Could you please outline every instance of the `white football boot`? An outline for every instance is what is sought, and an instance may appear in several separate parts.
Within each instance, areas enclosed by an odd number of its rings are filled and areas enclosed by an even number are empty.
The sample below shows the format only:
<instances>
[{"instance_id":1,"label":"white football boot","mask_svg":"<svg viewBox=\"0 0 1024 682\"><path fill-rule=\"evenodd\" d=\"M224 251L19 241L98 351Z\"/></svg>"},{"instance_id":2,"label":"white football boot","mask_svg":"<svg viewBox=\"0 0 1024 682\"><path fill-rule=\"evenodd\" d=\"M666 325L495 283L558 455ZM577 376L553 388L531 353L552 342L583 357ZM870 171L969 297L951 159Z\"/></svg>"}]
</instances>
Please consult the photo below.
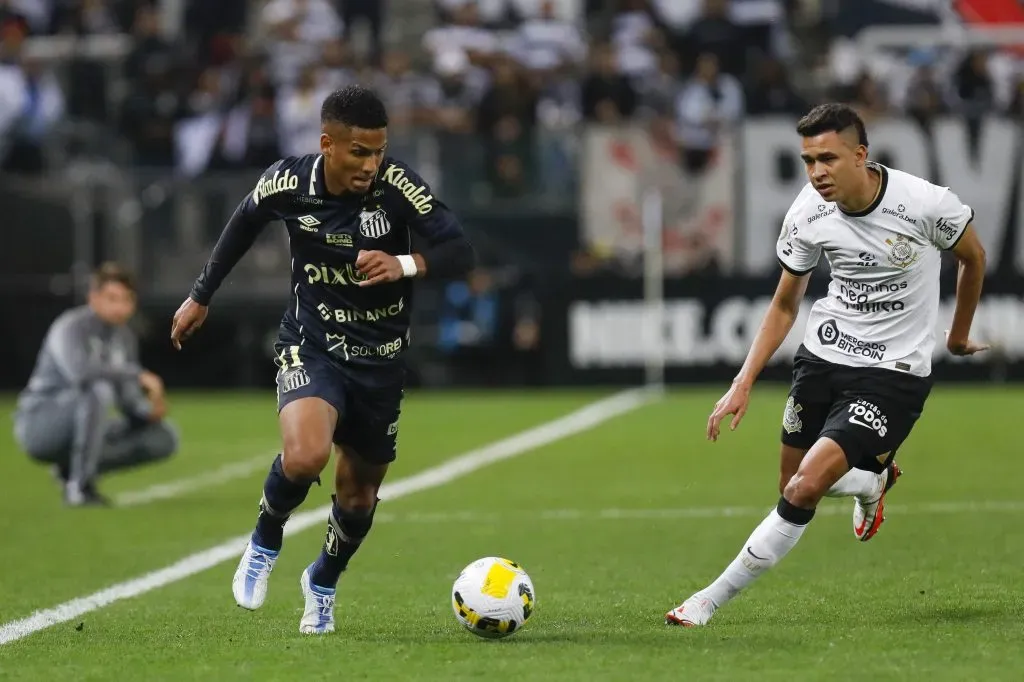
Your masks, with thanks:
<instances>
[{"instance_id":1,"label":"white football boot","mask_svg":"<svg viewBox=\"0 0 1024 682\"><path fill-rule=\"evenodd\" d=\"M714 614L716 608L711 599L697 593L686 600L679 606L665 614L665 621L667 625L678 625L686 627L705 626Z\"/></svg>"},{"instance_id":2,"label":"white football boot","mask_svg":"<svg viewBox=\"0 0 1024 682\"><path fill-rule=\"evenodd\" d=\"M884 501L887 493L903 473L893 460L881 475L882 479L882 491L876 499L868 501L863 501L855 496L855 501L853 513L853 529L855 537L860 541L865 542L875 536L885 519L884 514Z\"/></svg>"},{"instance_id":3,"label":"white football boot","mask_svg":"<svg viewBox=\"0 0 1024 682\"><path fill-rule=\"evenodd\" d=\"M310 580L311 565L304 570L300 579L300 586L305 602L304 612L300 622L299 631L303 634L325 634L334 632L334 621L335 589L322 587L312 584Z\"/></svg>"},{"instance_id":4,"label":"white football boot","mask_svg":"<svg viewBox=\"0 0 1024 682\"><path fill-rule=\"evenodd\" d=\"M264 603L267 594L269 577L280 552L268 550L253 544L251 538L246 546L233 578L232 589L235 600L238 606L251 610L256 610Z\"/></svg>"}]
</instances>

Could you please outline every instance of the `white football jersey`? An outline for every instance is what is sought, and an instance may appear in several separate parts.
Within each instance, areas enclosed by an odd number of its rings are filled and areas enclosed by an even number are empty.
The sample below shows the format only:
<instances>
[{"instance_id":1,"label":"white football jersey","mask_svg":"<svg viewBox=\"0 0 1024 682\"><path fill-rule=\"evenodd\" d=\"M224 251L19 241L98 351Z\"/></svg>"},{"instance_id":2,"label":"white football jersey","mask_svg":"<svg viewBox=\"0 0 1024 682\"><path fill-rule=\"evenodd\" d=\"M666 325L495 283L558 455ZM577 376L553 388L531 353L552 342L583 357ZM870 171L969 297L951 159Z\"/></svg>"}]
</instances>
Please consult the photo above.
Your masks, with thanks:
<instances>
[{"instance_id":1,"label":"white football jersey","mask_svg":"<svg viewBox=\"0 0 1024 682\"><path fill-rule=\"evenodd\" d=\"M930 375L940 294L940 251L954 247L975 215L952 191L913 175L872 163L871 167L882 175L878 198L866 209L853 215L843 211L833 202L825 202L809 182L789 209L777 243L777 256L785 269L800 276L814 270L823 251L832 271L827 295L812 304L803 344L814 354L827 361L848 366L885 368L924 377Z\"/></svg>"}]
</instances>

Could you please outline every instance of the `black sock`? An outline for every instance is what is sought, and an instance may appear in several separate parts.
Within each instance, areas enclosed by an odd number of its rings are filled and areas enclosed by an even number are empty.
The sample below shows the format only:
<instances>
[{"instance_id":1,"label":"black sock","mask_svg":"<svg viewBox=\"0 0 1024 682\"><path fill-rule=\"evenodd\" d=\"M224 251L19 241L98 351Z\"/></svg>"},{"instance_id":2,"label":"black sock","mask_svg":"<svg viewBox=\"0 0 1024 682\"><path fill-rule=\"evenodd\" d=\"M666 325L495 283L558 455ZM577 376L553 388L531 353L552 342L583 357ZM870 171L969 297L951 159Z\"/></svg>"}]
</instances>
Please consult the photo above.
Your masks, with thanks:
<instances>
[{"instance_id":1,"label":"black sock","mask_svg":"<svg viewBox=\"0 0 1024 682\"><path fill-rule=\"evenodd\" d=\"M795 525L802 526L806 526L812 519L815 513L815 509L806 509L795 506L783 497L780 497L776 510L781 518Z\"/></svg>"},{"instance_id":2,"label":"black sock","mask_svg":"<svg viewBox=\"0 0 1024 682\"><path fill-rule=\"evenodd\" d=\"M369 509L342 510L338 504L336 497L332 496L334 501L330 515L324 544L320 556L312 566L310 572L310 582L319 587L332 588L336 586L341 574L347 567L349 561L355 553L371 528L376 505Z\"/></svg>"},{"instance_id":3,"label":"black sock","mask_svg":"<svg viewBox=\"0 0 1024 682\"><path fill-rule=\"evenodd\" d=\"M263 496L260 503L258 519L251 539L254 544L268 550L279 551L282 545L284 525L292 512L304 501L312 484L316 479L294 481L288 478L283 471L281 454L275 458L265 481Z\"/></svg>"}]
</instances>

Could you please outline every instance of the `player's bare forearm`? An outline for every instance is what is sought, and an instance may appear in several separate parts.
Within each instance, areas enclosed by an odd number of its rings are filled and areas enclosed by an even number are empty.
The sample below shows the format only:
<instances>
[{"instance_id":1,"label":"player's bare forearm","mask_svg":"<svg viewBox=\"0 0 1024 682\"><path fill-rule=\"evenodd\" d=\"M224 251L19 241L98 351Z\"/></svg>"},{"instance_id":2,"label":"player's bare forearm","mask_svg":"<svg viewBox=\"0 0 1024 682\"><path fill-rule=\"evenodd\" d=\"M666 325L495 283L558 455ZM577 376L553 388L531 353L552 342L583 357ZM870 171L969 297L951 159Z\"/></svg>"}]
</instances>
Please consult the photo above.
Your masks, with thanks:
<instances>
[{"instance_id":1,"label":"player's bare forearm","mask_svg":"<svg viewBox=\"0 0 1024 682\"><path fill-rule=\"evenodd\" d=\"M426 275L427 271L427 266L426 261L422 254L414 253L412 257L416 266L417 276L422 277Z\"/></svg>"},{"instance_id":2,"label":"player's bare forearm","mask_svg":"<svg viewBox=\"0 0 1024 682\"><path fill-rule=\"evenodd\" d=\"M986 254L972 226L968 226L953 250L959 262L954 313L948 337L954 342L967 342L974 316L982 292L987 262Z\"/></svg>"},{"instance_id":3,"label":"player's bare forearm","mask_svg":"<svg viewBox=\"0 0 1024 682\"><path fill-rule=\"evenodd\" d=\"M964 341L968 338L976 309L982 292L986 266L986 261L983 255L980 259L974 259L960 262L957 280L955 308L950 330L950 338Z\"/></svg>"},{"instance_id":4,"label":"player's bare forearm","mask_svg":"<svg viewBox=\"0 0 1024 682\"><path fill-rule=\"evenodd\" d=\"M799 312L800 303L806 290L808 275L796 276L784 270L772 301L763 319L743 365L733 381L751 387L770 359L782 344L794 325Z\"/></svg>"},{"instance_id":5,"label":"player's bare forearm","mask_svg":"<svg viewBox=\"0 0 1024 682\"><path fill-rule=\"evenodd\" d=\"M768 362L784 341L796 320L796 314L773 302L766 314L752 344L745 361L733 382L752 386Z\"/></svg>"}]
</instances>

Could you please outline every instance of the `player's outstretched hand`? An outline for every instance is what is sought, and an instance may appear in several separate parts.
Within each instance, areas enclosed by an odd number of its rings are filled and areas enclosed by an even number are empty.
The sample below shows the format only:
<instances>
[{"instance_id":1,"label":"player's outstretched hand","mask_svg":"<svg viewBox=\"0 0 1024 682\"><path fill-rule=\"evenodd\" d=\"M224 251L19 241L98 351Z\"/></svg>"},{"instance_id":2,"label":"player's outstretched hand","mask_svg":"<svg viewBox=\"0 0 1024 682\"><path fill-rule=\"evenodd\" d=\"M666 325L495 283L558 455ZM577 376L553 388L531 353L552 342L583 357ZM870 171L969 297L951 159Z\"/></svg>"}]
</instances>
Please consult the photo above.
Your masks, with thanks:
<instances>
[{"instance_id":1,"label":"player's outstretched hand","mask_svg":"<svg viewBox=\"0 0 1024 682\"><path fill-rule=\"evenodd\" d=\"M717 402L713 411L709 418L707 426L707 440L717 441L720 431L721 422L729 415L734 415L730 425L730 430L735 430L747 411L750 395L750 386L743 383L733 383L728 392Z\"/></svg>"},{"instance_id":2,"label":"player's outstretched hand","mask_svg":"<svg viewBox=\"0 0 1024 682\"><path fill-rule=\"evenodd\" d=\"M359 282L359 286L369 286L385 282L392 282L397 281L405 275L401 264L396 257L381 251L370 251L360 250L355 263L357 270L368 279Z\"/></svg>"},{"instance_id":3,"label":"player's outstretched hand","mask_svg":"<svg viewBox=\"0 0 1024 682\"><path fill-rule=\"evenodd\" d=\"M176 312L173 319L171 333L171 341L176 350L180 350L182 341L187 339L201 327L208 315L208 307L198 303L189 296L181 305Z\"/></svg>"},{"instance_id":4,"label":"player's outstretched hand","mask_svg":"<svg viewBox=\"0 0 1024 682\"><path fill-rule=\"evenodd\" d=\"M951 354L958 356L966 356L990 349L990 344L979 343L969 339L951 339L949 330L945 330L946 342L947 348Z\"/></svg>"}]
</instances>

